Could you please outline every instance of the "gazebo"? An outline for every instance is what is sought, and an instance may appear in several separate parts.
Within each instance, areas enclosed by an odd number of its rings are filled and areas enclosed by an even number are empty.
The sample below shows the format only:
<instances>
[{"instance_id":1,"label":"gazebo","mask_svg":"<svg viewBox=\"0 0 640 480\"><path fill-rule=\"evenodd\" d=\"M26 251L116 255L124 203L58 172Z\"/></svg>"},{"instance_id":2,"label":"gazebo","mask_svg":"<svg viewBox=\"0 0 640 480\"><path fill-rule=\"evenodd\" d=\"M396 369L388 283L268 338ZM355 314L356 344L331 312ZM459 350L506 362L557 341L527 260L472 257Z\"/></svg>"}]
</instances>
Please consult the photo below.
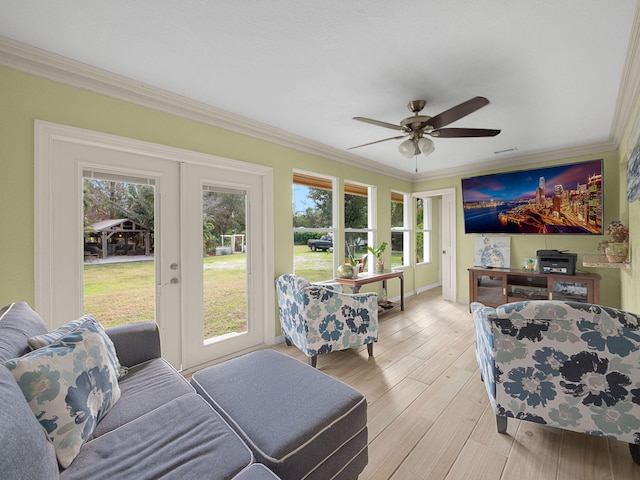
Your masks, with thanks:
<instances>
[{"instance_id":1,"label":"gazebo","mask_svg":"<svg viewBox=\"0 0 640 480\"><path fill-rule=\"evenodd\" d=\"M135 245L129 241L134 237L140 234L143 238L144 250L144 255L149 256L151 253L151 236L152 230L143 227L132 220L126 219L114 219L97 222L92 225L88 228L86 233L88 237L97 237L100 244L100 253L103 258L107 258L108 254L121 255L131 255L135 254ZM113 242L113 237L124 240L122 244Z\"/></svg>"}]
</instances>

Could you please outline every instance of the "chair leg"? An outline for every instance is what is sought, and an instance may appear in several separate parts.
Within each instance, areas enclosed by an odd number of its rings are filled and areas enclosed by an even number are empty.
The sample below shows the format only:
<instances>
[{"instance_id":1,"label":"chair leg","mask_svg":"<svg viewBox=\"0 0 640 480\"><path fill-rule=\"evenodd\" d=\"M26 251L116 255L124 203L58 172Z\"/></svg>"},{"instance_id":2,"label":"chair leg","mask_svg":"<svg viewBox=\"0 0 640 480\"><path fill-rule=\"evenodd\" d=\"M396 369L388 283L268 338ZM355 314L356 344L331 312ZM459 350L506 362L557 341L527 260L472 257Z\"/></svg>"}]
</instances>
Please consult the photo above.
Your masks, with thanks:
<instances>
[{"instance_id":1,"label":"chair leg","mask_svg":"<svg viewBox=\"0 0 640 480\"><path fill-rule=\"evenodd\" d=\"M505 434L507 430L507 418L506 416L502 416L496 415L496 417L497 429L498 433Z\"/></svg>"},{"instance_id":2,"label":"chair leg","mask_svg":"<svg viewBox=\"0 0 640 480\"><path fill-rule=\"evenodd\" d=\"M315 355L313 356L308 358L309 365L313 367L314 368L316 368L317 364L317 355Z\"/></svg>"},{"instance_id":3,"label":"chair leg","mask_svg":"<svg viewBox=\"0 0 640 480\"><path fill-rule=\"evenodd\" d=\"M291 340L287 337L285 335L285 342L287 346L292 346L292 344Z\"/></svg>"},{"instance_id":4,"label":"chair leg","mask_svg":"<svg viewBox=\"0 0 640 480\"><path fill-rule=\"evenodd\" d=\"M367 349L369 357L373 357L373 343L368 343L367 345Z\"/></svg>"},{"instance_id":5,"label":"chair leg","mask_svg":"<svg viewBox=\"0 0 640 480\"><path fill-rule=\"evenodd\" d=\"M636 444L629 444L630 453L633 460L637 465L640 465L640 445Z\"/></svg>"}]
</instances>

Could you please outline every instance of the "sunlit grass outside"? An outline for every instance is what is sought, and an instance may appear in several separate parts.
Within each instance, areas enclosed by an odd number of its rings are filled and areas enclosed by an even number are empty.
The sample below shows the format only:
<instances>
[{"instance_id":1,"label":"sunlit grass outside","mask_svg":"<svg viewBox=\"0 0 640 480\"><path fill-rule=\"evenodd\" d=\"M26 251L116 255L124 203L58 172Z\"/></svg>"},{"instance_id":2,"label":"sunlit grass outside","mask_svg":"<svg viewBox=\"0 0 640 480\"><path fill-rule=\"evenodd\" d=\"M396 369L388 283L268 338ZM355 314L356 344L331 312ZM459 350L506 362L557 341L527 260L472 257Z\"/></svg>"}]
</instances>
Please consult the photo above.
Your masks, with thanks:
<instances>
[{"instance_id":1,"label":"sunlit grass outside","mask_svg":"<svg viewBox=\"0 0 640 480\"><path fill-rule=\"evenodd\" d=\"M239 333L247 331L247 301L246 254L235 254L231 255L208 257L203 260L204 318L204 339L211 338L229 333Z\"/></svg>"},{"instance_id":2,"label":"sunlit grass outside","mask_svg":"<svg viewBox=\"0 0 640 480\"><path fill-rule=\"evenodd\" d=\"M108 264L84 264L84 312L93 315L104 327L108 327L144 321L153 321L155 317L155 296L154 261L144 261L142 262L132 262Z\"/></svg>"},{"instance_id":3,"label":"sunlit grass outside","mask_svg":"<svg viewBox=\"0 0 640 480\"><path fill-rule=\"evenodd\" d=\"M155 286L153 261L105 264L84 264L84 312L96 317L104 327L108 327L138 322L155 320ZM246 267L246 254L228 255L203 258L203 267L204 339L228 333L246 331L247 322Z\"/></svg>"},{"instance_id":4,"label":"sunlit grass outside","mask_svg":"<svg viewBox=\"0 0 640 480\"><path fill-rule=\"evenodd\" d=\"M296 275L300 276L312 282L334 279L333 268L333 252L328 251L326 252L318 250L316 252L312 252L307 245L294 245L294 268Z\"/></svg>"},{"instance_id":5,"label":"sunlit grass outside","mask_svg":"<svg viewBox=\"0 0 640 480\"><path fill-rule=\"evenodd\" d=\"M104 327L108 327L144 321L155 321L155 286L153 261L105 264L84 264L84 311L96 317ZM203 268L204 338L210 338L228 333L240 333L246 331L247 327L246 254L241 254L207 257L203 259ZM295 245L294 250L295 273L313 282L333 279L333 252L312 251L305 245ZM394 257L402 254L391 253Z\"/></svg>"}]
</instances>

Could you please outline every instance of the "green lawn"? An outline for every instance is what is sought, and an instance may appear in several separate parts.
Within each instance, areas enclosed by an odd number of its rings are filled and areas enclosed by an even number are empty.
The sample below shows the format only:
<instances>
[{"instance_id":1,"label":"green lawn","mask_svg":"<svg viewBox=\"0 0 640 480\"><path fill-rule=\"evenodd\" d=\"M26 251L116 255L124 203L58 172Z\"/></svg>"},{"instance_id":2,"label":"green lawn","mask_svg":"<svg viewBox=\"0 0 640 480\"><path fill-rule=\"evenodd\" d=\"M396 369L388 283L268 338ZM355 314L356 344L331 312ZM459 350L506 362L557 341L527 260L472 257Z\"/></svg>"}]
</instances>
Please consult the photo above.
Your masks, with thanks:
<instances>
[{"instance_id":1,"label":"green lawn","mask_svg":"<svg viewBox=\"0 0 640 480\"><path fill-rule=\"evenodd\" d=\"M85 312L93 315L106 327L142 321L153 321L155 317L155 298L154 261L105 264L85 264L84 271L85 299L84 297ZM219 256L207 257L203 259L204 305L204 319L205 337L209 338L231 332L241 332L246 330L246 254L234 254ZM333 253L319 251L313 252L305 245L296 245L294 249L295 270L297 274L306 278L310 281L317 281L333 279Z\"/></svg>"}]
</instances>

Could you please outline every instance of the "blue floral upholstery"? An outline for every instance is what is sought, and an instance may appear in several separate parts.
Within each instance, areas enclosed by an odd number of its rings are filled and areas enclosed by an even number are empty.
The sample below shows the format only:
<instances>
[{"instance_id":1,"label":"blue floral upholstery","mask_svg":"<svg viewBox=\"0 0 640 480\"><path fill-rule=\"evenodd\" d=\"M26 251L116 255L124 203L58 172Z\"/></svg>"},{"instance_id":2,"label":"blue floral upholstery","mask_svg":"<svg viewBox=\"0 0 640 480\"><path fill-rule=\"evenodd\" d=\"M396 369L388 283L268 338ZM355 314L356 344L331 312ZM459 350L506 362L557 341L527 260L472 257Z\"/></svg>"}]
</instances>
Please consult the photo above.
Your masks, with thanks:
<instances>
[{"instance_id":1,"label":"blue floral upholstery","mask_svg":"<svg viewBox=\"0 0 640 480\"><path fill-rule=\"evenodd\" d=\"M492 407L498 421L498 430L503 434L506 430L506 418L510 417L556 427L629 442L634 461L639 461L640 426L640 316L613 308L590 304L558 301L531 301L503 304L496 309L477 303L471 303L476 335L476 356Z\"/></svg>"},{"instance_id":2,"label":"blue floral upholstery","mask_svg":"<svg viewBox=\"0 0 640 480\"><path fill-rule=\"evenodd\" d=\"M86 316L76 327L48 345L33 351L21 357L9 360L4 364L13 375L31 409L54 448L60 465L64 468L69 467L99 422L119 399L121 394L118 379L120 365L112 342L100 324L92 316Z\"/></svg>"},{"instance_id":3,"label":"blue floral upholstery","mask_svg":"<svg viewBox=\"0 0 640 480\"><path fill-rule=\"evenodd\" d=\"M317 355L355 347L367 344L369 355L372 355L373 342L377 342L378 334L377 293L346 294L327 285L310 283L304 278L291 274L285 274L276 279L276 285L282 332L288 344L292 343L310 358L310 363L315 367Z\"/></svg>"}]
</instances>

